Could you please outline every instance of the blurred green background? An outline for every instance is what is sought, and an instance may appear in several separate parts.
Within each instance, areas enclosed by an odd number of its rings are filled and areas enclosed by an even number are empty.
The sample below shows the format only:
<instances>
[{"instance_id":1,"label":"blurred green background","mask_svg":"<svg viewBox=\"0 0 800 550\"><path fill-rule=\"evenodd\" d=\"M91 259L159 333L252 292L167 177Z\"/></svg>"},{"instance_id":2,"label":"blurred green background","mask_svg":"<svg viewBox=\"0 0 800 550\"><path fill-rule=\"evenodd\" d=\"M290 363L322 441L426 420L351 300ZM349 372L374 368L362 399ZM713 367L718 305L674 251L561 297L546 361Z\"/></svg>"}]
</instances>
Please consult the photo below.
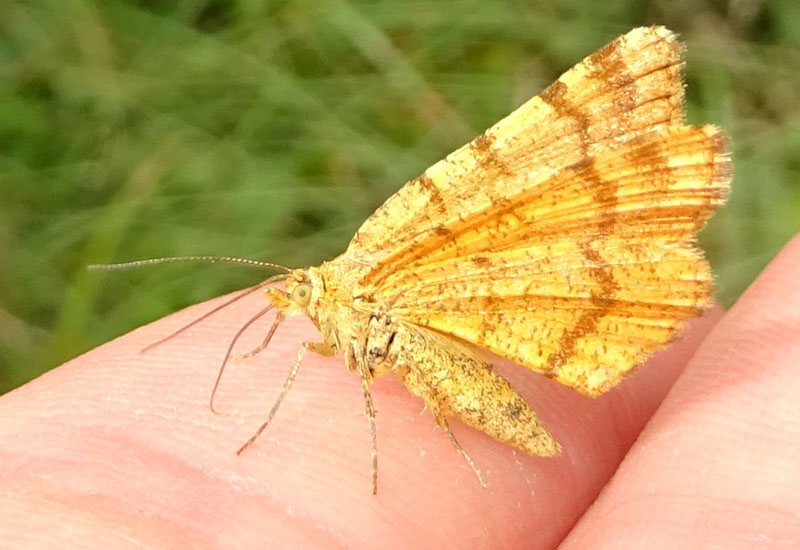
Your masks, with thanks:
<instances>
[{"instance_id":1,"label":"blurred green background","mask_svg":"<svg viewBox=\"0 0 800 550\"><path fill-rule=\"evenodd\" d=\"M263 272L232 266L169 266L110 273L86 272L87 264L176 255L217 254L264 259L292 266L312 265L341 252L360 223L399 186L521 104L586 55L634 26L658 23L671 27L688 43L687 76L690 121L716 123L732 135L735 167L734 191L729 203L701 236L719 278L719 299L730 305L800 225L800 8L796 0L662 1L625 0L540 2L468 0L290 1L0 0L0 394L96 345L186 305L259 281Z\"/></svg>"}]
</instances>

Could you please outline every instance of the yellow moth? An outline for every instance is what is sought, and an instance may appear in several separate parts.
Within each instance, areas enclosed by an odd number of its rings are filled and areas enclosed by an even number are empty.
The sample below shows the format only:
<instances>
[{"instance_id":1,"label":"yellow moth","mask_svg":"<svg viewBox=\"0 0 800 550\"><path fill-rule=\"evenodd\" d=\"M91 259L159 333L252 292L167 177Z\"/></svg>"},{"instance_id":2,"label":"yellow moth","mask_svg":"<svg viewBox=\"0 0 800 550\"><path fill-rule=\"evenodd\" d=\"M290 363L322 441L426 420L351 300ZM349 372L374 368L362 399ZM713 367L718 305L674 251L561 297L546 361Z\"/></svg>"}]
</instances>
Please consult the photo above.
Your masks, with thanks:
<instances>
[{"instance_id":1,"label":"yellow moth","mask_svg":"<svg viewBox=\"0 0 800 550\"><path fill-rule=\"evenodd\" d=\"M475 348L488 350L587 395L596 396L610 389L652 353L673 339L686 320L699 314L710 303L713 275L695 243L695 234L727 196L731 169L724 136L714 127L685 125L681 47L674 34L662 27L636 28L583 60L536 97L402 187L363 223L343 254L316 267L291 270L267 281L285 279L285 289L260 285L277 316L260 350L264 348L285 316L307 314L321 332L318 340L302 344L279 398L265 423L240 450L249 447L266 427L289 389L306 352L343 356L345 365L360 378L372 433L373 491L377 490L376 425L369 385L378 377L391 372L424 402L441 428L483 481L479 472L450 431L449 416L532 455L554 456L561 448L531 408Z\"/></svg>"}]
</instances>

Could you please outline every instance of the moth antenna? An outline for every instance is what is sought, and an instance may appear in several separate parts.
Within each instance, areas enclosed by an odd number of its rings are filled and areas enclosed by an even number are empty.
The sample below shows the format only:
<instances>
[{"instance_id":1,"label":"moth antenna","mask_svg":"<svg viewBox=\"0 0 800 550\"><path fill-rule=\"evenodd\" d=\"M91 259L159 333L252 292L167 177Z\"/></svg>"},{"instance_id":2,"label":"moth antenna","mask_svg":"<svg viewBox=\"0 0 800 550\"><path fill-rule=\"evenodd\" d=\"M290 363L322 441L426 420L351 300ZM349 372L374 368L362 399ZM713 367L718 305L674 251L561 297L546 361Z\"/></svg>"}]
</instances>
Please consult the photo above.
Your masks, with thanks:
<instances>
[{"instance_id":1,"label":"moth antenna","mask_svg":"<svg viewBox=\"0 0 800 550\"><path fill-rule=\"evenodd\" d=\"M184 325L167 335L156 341L149 344L140 350L140 353L144 353L182 333L206 319L219 311L241 299L273 282L279 281L286 278L286 274L280 274L271 277L260 283L243 291L195 319Z\"/></svg>"},{"instance_id":2,"label":"moth antenna","mask_svg":"<svg viewBox=\"0 0 800 550\"><path fill-rule=\"evenodd\" d=\"M261 310L252 317L243 325L239 329L233 337L227 349L221 365L211 393L209 404L210 410L215 414L220 414L214 407L214 399L224 371L230 359L233 350L236 344L245 331L256 321L270 311L274 306L271 304ZM282 322L285 317L283 313L279 312L265 338L263 347L266 347L274 334L278 325Z\"/></svg>"},{"instance_id":3,"label":"moth antenna","mask_svg":"<svg viewBox=\"0 0 800 550\"><path fill-rule=\"evenodd\" d=\"M99 271L106 271L127 269L153 265L172 263L228 263L275 269L288 273L292 270L285 266L278 264L245 258L229 257L207 256L184 256L182 257L167 257L155 258L118 263L102 264L93 264L86 267L90 270Z\"/></svg>"}]
</instances>

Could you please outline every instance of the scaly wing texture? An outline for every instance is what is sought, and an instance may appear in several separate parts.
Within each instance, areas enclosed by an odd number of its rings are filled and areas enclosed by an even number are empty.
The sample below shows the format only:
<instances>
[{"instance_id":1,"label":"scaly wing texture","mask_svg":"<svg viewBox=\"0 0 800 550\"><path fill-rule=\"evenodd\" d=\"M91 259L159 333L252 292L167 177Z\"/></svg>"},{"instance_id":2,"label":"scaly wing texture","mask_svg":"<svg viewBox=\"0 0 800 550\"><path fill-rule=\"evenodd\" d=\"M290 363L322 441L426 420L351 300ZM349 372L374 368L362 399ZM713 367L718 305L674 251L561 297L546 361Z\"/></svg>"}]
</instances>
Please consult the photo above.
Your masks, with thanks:
<instances>
[{"instance_id":1,"label":"scaly wing texture","mask_svg":"<svg viewBox=\"0 0 800 550\"><path fill-rule=\"evenodd\" d=\"M652 351L671 339L684 320L697 314L710 300L711 275L707 264L693 246L694 234L726 197L730 168L721 134L711 127L684 127L680 48L671 32L659 27L632 30L581 62L546 90L467 145L437 163L390 198L359 230L345 253L327 266L347 279L356 295L383 305L394 316L466 340L533 369L583 393L597 395L609 389Z\"/></svg>"}]
</instances>

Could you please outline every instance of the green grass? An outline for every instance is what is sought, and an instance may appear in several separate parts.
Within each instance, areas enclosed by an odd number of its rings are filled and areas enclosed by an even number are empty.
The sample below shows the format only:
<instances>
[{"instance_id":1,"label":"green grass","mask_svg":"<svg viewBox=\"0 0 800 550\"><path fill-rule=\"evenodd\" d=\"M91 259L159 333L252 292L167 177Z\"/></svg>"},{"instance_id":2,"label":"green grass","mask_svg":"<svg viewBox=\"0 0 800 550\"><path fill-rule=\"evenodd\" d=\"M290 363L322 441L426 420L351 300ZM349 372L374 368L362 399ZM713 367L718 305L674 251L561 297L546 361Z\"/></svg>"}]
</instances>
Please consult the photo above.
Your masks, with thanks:
<instances>
[{"instance_id":1,"label":"green grass","mask_svg":"<svg viewBox=\"0 0 800 550\"><path fill-rule=\"evenodd\" d=\"M295 266L313 264L341 252L358 225L402 183L518 106L591 51L635 26L661 22L679 33L688 44L687 75L690 122L715 122L732 136L736 177L731 200L701 237L719 277L719 298L730 304L800 226L800 13L794 0L748 3L622 0L557 2L558 8L535 2L488 2L481 0L234 2L212 1L6 0L0 6L0 394L90 348L178 308L258 281L263 273L230 266L170 266L117 273L86 272L86 264L175 255L219 254L258 258Z\"/></svg>"}]
</instances>

